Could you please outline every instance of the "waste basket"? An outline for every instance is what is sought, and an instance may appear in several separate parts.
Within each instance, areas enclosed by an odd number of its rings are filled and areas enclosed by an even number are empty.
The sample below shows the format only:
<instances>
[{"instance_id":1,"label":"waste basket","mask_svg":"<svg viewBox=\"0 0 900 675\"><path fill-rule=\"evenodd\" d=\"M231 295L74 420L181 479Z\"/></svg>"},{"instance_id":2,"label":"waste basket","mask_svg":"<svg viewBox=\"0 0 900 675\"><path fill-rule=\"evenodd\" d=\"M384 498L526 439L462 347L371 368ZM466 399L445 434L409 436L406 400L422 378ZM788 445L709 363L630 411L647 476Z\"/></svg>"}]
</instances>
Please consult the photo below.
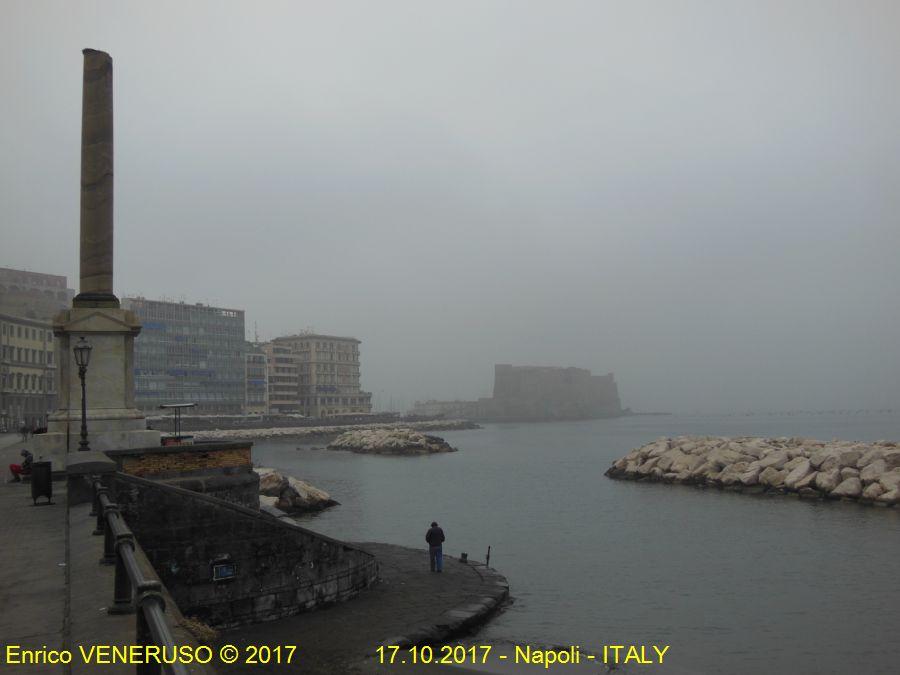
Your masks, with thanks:
<instances>
[{"instance_id":1,"label":"waste basket","mask_svg":"<svg viewBox=\"0 0 900 675\"><path fill-rule=\"evenodd\" d=\"M47 504L52 504L52 486L51 461L39 461L32 464L31 475L31 493L35 506L39 497L47 497Z\"/></svg>"}]
</instances>

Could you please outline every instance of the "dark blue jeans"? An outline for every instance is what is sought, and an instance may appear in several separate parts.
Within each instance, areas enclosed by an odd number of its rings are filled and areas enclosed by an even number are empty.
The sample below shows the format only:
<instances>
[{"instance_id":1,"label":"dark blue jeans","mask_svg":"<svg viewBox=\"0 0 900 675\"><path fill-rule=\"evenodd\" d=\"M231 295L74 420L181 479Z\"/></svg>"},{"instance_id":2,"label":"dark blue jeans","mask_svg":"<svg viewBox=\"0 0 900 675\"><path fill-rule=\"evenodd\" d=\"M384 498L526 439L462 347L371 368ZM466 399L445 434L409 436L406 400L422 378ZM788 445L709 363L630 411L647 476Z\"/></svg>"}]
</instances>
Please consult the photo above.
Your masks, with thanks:
<instances>
[{"instance_id":1,"label":"dark blue jeans","mask_svg":"<svg viewBox=\"0 0 900 675\"><path fill-rule=\"evenodd\" d=\"M442 545L430 546L429 551L430 565L431 571L435 571L439 572L442 571Z\"/></svg>"}]
</instances>

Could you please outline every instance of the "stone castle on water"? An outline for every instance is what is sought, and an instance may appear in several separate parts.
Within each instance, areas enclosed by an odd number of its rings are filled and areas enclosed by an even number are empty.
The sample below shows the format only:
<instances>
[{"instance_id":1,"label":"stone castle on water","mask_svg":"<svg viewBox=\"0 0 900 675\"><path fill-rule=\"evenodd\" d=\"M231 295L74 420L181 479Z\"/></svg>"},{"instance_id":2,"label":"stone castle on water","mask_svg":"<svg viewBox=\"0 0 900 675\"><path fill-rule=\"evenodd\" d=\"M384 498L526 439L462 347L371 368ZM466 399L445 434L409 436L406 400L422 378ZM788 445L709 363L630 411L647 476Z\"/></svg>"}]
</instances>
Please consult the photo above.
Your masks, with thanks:
<instances>
[{"instance_id":1,"label":"stone castle on water","mask_svg":"<svg viewBox=\"0 0 900 675\"><path fill-rule=\"evenodd\" d=\"M614 374L594 375L587 369L567 367L514 366L507 364L496 364L495 368L493 396L472 401L434 401L417 402L411 412L416 415L458 417L482 421L545 421L591 419L620 416L629 412L622 409Z\"/></svg>"}]
</instances>

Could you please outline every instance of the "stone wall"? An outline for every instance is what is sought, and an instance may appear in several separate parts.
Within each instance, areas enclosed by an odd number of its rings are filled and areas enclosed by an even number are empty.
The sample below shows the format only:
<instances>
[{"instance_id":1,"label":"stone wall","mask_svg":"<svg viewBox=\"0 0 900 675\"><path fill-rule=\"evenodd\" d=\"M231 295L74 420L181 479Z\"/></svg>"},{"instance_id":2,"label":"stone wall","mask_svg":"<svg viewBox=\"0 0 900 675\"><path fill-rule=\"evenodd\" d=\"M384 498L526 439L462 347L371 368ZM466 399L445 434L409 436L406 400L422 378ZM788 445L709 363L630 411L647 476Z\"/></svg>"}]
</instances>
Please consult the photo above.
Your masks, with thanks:
<instances>
[{"instance_id":1,"label":"stone wall","mask_svg":"<svg viewBox=\"0 0 900 675\"><path fill-rule=\"evenodd\" d=\"M150 561L185 615L195 617L215 627L232 627L254 622L276 619L349 598L376 581L377 565L373 556L363 551L251 509L206 495L118 472L114 481L115 495L124 516ZM222 581L213 581L213 567L215 563L234 564L235 578Z\"/></svg>"},{"instance_id":2,"label":"stone wall","mask_svg":"<svg viewBox=\"0 0 900 675\"><path fill-rule=\"evenodd\" d=\"M259 509L259 477L252 469L251 453L252 443L246 442L202 443L188 445L107 451L107 455L116 462L118 471L128 474L160 481L196 492L207 494L255 509Z\"/></svg>"}]
</instances>

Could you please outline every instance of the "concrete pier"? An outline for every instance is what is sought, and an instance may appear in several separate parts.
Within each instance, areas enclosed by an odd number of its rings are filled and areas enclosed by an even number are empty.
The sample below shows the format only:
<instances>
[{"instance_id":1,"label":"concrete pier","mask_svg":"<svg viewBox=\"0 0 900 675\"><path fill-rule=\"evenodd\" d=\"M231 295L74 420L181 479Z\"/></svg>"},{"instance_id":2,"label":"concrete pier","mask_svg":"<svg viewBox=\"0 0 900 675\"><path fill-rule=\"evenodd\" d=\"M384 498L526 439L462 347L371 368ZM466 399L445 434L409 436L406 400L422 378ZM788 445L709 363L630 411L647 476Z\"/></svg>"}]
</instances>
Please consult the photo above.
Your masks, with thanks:
<instances>
[{"instance_id":1,"label":"concrete pier","mask_svg":"<svg viewBox=\"0 0 900 675\"><path fill-rule=\"evenodd\" d=\"M380 668L374 654L378 646L392 644L403 646L439 643L464 636L489 619L508 597L508 583L500 574L479 564L465 564L445 555L443 574L430 573L427 551L376 543L356 543L359 547L376 555L381 571L381 582L352 600L319 611L221 633L217 643L237 645L286 644L297 645L298 658L293 664L277 666L277 673L332 674L390 672L393 668ZM260 666L236 665L219 667L219 673L256 673ZM428 672L441 669L436 665L428 665Z\"/></svg>"}]
</instances>

